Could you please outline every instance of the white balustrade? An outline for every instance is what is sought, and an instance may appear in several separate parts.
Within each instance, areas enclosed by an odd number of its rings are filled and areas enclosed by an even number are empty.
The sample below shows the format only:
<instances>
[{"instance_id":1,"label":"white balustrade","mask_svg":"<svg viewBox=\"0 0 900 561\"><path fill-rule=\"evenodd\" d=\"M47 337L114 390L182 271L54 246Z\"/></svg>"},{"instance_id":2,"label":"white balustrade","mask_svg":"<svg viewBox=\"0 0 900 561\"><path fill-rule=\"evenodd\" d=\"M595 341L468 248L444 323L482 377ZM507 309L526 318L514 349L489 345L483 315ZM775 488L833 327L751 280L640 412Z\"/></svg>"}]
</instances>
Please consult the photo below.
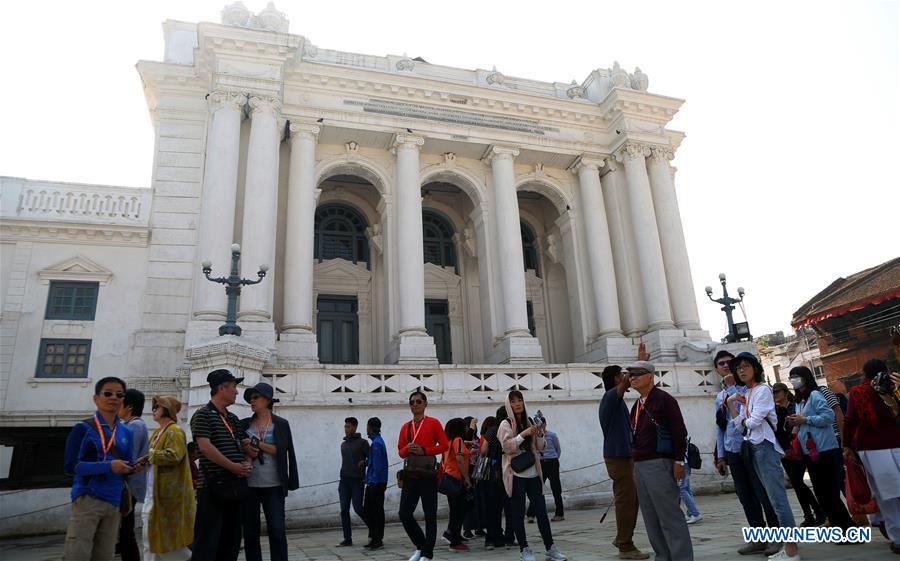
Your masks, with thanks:
<instances>
[{"instance_id":1,"label":"white balustrade","mask_svg":"<svg viewBox=\"0 0 900 561\"><path fill-rule=\"evenodd\" d=\"M97 185L41 182L35 182L13 178L0 178L3 199L2 218L34 219L56 221L76 221L80 222L139 226L148 224L152 194L150 189L127 188Z\"/></svg>"}]
</instances>

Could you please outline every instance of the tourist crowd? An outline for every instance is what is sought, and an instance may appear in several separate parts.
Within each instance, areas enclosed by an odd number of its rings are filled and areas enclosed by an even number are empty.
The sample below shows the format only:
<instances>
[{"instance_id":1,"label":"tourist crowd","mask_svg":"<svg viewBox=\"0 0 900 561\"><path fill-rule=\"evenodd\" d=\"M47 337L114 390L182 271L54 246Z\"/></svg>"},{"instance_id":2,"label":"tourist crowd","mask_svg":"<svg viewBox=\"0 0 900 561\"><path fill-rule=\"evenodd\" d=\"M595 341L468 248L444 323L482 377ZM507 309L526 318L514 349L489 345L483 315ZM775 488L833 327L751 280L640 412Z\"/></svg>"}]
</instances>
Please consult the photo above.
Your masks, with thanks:
<instances>
[{"instance_id":1,"label":"tourist crowd","mask_svg":"<svg viewBox=\"0 0 900 561\"><path fill-rule=\"evenodd\" d=\"M271 385L262 382L242 392L253 414L242 420L227 409L237 401L240 379L224 368L208 373L211 400L190 417L191 443L177 421L182 405L174 396L153 396L151 413L158 426L150 435L142 419L145 397L116 377L103 378L95 385L95 415L74 425L66 444L65 471L74 476L71 494L73 503L63 558L68 561L112 560L117 544L123 560L234 561L243 545L247 561L261 561L261 519L263 515L272 561L288 559L284 498L300 484L290 423L272 412L276 397ZM766 385L759 361L753 354L719 351L713 362L722 384L709 419L718 434L713 462L720 475L730 474L749 527L793 527L795 523L784 480L787 475L803 511L802 526L826 524L846 530L855 525L853 514L869 514L872 524L881 526L895 552L900 552L900 378L877 359L865 363L863 383L852 388L845 405L804 366L790 370L790 384ZM452 552L466 552L477 537L487 549L517 547L522 561L535 561L535 552L528 540L526 521L536 523L546 560L566 561L554 539L551 523L565 520L560 475L561 445L542 411L528 412L523 394L514 389L494 414L483 420L457 417L443 423L427 414L428 396L420 390L409 395L410 420L398 428L398 453L404 466L395 474L400 493L399 517L414 550L409 561L432 561L437 543L439 494L445 496L450 514L441 538ZM699 468L699 450L691 443L678 401L655 384L655 364L643 359L626 367L608 366L602 374L605 393L598 408L604 460L613 490L617 534L612 544L620 559L648 559L632 540L639 511L656 560L689 561L694 558L689 526L703 520L690 487L690 470ZM351 507L367 526L369 551L384 547L384 498L391 474L380 418L368 418L363 438L356 417L345 418L338 489L343 538L338 547L353 547ZM748 543L736 551L741 555L766 554L773 560L799 560L796 543ZM544 483L549 480L554 499L555 513L551 520L544 497ZM141 541L135 535L135 515L143 520ZM424 515L424 530L413 515L420 504ZM630 410L624 401L628 391L638 394ZM812 488L803 483L808 470Z\"/></svg>"}]
</instances>

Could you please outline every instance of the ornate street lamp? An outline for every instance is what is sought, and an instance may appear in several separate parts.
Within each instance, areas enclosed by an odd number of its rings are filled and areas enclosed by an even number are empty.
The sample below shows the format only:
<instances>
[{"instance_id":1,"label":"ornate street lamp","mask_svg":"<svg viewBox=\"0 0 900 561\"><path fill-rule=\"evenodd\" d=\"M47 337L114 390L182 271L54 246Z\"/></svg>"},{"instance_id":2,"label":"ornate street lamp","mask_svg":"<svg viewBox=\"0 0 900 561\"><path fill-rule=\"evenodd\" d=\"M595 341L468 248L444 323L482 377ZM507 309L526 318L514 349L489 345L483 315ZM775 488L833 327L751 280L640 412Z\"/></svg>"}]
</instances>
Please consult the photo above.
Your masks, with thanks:
<instances>
[{"instance_id":1,"label":"ornate street lamp","mask_svg":"<svg viewBox=\"0 0 900 561\"><path fill-rule=\"evenodd\" d=\"M723 290L723 298L714 299L712 296L713 290L711 286L706 286L705 291L710 300L723 305L722 309L726 314L728 326L728 334L725 340L730 343L737 342L743 340L752 340L747 322L736 323L734 322L732 313L735 308L734 304L742 303L745 292L743 287L738 287L737 291L740 298L736 299L729 296L727 291L726 282L726 277L724 273L720 273L719 277Z\"/></svg>"},{"instance_id":2,"label":"ornate street lamp","mask_svg":"<svg viewBox=\"0 0 900 561\"><path fill-rule=\"evenodd\" d=\"M259 266L258 280L241 279L239 272L241 249L239 244L231 244L232 259L230 275L226 277L211 278L212 266L211 262L207 260L202 263L202 270L207 280L226 285L226 292L228 299L226 321L219 329L219 335L231 335L240 336L242 331L236 322L237 299L241 292L241 287L245 285L252 285L260 283L266 275L269 266L265 264Z\"/></svg>"}]
</instances>

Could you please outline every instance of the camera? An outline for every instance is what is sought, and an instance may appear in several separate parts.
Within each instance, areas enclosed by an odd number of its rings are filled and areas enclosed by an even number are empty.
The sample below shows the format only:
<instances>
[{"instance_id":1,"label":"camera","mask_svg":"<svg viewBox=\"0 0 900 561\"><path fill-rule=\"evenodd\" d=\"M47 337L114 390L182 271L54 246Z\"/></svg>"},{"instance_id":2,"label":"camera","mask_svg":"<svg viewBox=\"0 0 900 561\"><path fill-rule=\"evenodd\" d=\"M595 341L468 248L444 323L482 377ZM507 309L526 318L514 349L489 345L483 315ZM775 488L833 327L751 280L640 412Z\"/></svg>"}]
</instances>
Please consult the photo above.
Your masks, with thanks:
<instances>
[{"instance_id":1,"label":"camera","mask_svg":"<svg viewBox=\"0 0 900 561\"><path fill-rule=\"evenodd\" d=\"M893 383L888 372L880 372L872 379L872 385L876 392L882 395L890 394L893 390Z\"/></svg>"},{"instance_id":2,"label":"camera","mask_svg":"<svg viewBox=\"0 0 900 561\"><path fill-rule=\"evenodd\" d=\"M539 409L535 414L533 418L533 421L536 426L543 426L545 423L545 419L541 411Z\"/></svg>"},{"instance_id":3,"label":"camera","mask_svg":"<svg viewBox=\"0 0 900 561\"><path fill-rule=\"evenodd\" d=\"M264 465L264 453L260 449L259 444L260 446L260 439L254 435L250 435L250 446L260 452L256 459L260 465Z\"/></svg>"}]
</instances>

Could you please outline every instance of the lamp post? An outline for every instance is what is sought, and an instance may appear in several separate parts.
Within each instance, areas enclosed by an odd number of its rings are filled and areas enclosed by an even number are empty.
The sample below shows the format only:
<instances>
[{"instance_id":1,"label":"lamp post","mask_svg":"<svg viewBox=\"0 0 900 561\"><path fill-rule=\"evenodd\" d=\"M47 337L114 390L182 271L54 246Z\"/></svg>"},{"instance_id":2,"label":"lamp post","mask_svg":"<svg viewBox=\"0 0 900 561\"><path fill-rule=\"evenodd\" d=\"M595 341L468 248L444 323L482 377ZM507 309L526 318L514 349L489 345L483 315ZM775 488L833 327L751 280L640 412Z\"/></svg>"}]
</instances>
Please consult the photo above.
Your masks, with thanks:
<instances>
[{"instance_id":1,"label":"lamp post","mask_svg":"<svg viewBox=\"0 0 900 561\"><path fill-rule=\"evenodd\" d=\"M226 292L228 299L226 321L219 329L219 335L230 335L241 336L242 329L236 323L237 299L241 292L241 287L245 285L252 285L260 283L266 275L269 267L264 264L259 267L258 280L241 279L239 272L241 249L239 244L231 244L232 258L230 276L213 278L209 276L212 271L212 265L210 261L205 261L201 264L204 275L210 281L226 285Z\"/></svg>"},{"instance_id":2,"label":"lamp post","mask_svg":"<svg viewBox=\"0 0 900 561\"><path fill-rule=\"evenodd\" d=\"M728 326L728 334L726 338L726 342L733 343L743 339L751 339L747 322L743 322L739 324L735 324L732 313L735 308L734 304L742 302L745 292L743 287L738 287L737 291L739 296L737 299L729 296L727 291L726 282L726 277L724 273L720 273L719 277L723 290L723 298L714 299L712 296L713 290L711 286L705 286L705 292L710 300L723 305L722 309L726 314Z\"/></svg>"}]
</instances>

